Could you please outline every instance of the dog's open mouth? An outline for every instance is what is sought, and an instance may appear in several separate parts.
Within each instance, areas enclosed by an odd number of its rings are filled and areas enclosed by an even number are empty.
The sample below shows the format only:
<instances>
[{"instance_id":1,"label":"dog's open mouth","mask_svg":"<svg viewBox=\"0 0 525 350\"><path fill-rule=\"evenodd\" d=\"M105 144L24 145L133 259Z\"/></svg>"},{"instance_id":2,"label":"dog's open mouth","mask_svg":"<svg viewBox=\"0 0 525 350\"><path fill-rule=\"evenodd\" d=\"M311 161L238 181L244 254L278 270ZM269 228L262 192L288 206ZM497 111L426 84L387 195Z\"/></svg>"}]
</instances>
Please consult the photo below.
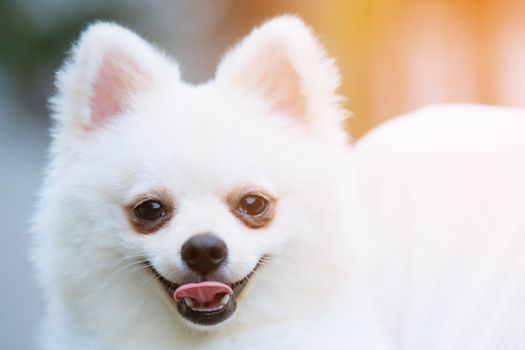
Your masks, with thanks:
<instances>
[{"instance_id":1,"label":"dog's open mouth","mask_svg":"<svg viewBox=\"0 0 525 350\"><path fill-rule=\"evenodd\" d=\"M208 280L196 283L188 283L180 285L170 281L165 278L152 267L153 271L158 279L172 299L177 303L177 309L183 318L193 323L205 326L211 326L226 320L235 312L237 305L236 300L243 290L259 265L259 262L251 272L242 279L236 282L232 283Z\"/></svg>"}]
</instances>

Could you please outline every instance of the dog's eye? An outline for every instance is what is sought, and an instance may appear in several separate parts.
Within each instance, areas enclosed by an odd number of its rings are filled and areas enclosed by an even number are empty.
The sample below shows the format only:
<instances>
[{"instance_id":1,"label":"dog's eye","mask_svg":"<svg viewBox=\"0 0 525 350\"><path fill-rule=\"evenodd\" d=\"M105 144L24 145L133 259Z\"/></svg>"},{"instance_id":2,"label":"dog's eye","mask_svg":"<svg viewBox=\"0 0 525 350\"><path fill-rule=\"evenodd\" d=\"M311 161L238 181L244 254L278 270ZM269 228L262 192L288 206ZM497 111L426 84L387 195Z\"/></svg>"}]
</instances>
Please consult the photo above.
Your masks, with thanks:
<instances>
[{"instance_id":1,"label":"dog's eye","mask_svg":"<svg viewBox=\"0 0 525 350\"><path fill-rule=\"evenodd\" d=\"M268 200L260 196L253 194L242 197L238 205L238 209L242 214L252 216L256 216L260 215L264 213L268 205Z\"/></svg>"},{"instance_id":2,"label":"dog's eye","mask_svg":"<svg viewBox=\"0 0 525 350\"><path fill-rule=\"evenodd\" d=\"M253 189L253 185L252 188L242 189L231 192L226 198L227 204L228 204L233 215L234 215L249 228L256 229L266 227L271 223L275 215L277 199L272 195L260 189Z\"/></svg>"},{"instance_id":3,"label":"dog's eye","mask_svg":"<svg viewBox=\"0 0 525 350\"><path fill-rule=\"evenodd\" d=\"M142 220L149 221L154 221L166 216L167 212L164 206L161 202L154 200L149 200L139 204L139 205L134 208L134 212L137 217Z\"/></svg>"}]
</instances>

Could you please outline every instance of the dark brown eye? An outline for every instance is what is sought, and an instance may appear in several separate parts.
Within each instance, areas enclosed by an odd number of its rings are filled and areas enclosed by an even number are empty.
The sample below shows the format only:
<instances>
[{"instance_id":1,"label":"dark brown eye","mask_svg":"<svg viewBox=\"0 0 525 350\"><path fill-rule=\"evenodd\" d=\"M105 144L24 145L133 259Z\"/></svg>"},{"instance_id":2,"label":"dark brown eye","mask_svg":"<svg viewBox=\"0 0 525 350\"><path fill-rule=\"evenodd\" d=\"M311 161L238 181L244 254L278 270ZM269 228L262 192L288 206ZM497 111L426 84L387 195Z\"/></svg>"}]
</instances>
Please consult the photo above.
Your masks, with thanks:
<instances>
[{"instance_id":1,"label":"dark brown eye","mask_svg":"<svg viewBox=\"0 0 525 350\"><path fill-rule=\"evenodd\" d=\"M240 199L238 206L238 211L245 215L253 216L257 216L262 214L265 212L268 205L268 200L258 195L251 194L245 196Z\"/></svg>"},{"instance_id":2,"label":"dark brown eye","mask_svg":"<svg viewBox=\"0 0 525 350\"><path fill-rule=\"evenodd\" d=\"M161 202L154 200L150 200L143 202L138 205L134 208L134 212L137 217L142 220L147 221L155 221L166 216L167 212L164 206Z\"/></svg>"}]
</instances>

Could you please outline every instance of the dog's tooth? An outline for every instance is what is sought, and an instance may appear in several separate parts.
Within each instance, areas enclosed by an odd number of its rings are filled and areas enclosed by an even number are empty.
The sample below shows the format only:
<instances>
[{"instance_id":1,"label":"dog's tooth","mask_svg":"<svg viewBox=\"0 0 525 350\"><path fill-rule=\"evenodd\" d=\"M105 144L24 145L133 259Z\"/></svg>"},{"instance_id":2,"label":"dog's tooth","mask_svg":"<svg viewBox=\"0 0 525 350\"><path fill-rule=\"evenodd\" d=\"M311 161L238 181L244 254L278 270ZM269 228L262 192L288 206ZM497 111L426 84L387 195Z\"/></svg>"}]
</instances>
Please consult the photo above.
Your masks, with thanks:
<instances>
[{"instance_id":1,"label":"dog's tooth","mask_svg":"<svg viewBox=\"0 0 525 350\"><path fill-rule=\"evenodd\" d=\"M223 305L227 304L230 298L230 294L226 294L222 297L221 302L222 306Z\"/></svg>"},{"instance_id":2,"label":"dog's tooth","mask_svg":"<svg viewBox=\"0 0 525 350\"><path fill-rule=\"evenodd\" d=\"M193 307L195 303L194 302L192 298L188 297L184 297L184 301L189 308Z\"/></svg>"}]
</instances>

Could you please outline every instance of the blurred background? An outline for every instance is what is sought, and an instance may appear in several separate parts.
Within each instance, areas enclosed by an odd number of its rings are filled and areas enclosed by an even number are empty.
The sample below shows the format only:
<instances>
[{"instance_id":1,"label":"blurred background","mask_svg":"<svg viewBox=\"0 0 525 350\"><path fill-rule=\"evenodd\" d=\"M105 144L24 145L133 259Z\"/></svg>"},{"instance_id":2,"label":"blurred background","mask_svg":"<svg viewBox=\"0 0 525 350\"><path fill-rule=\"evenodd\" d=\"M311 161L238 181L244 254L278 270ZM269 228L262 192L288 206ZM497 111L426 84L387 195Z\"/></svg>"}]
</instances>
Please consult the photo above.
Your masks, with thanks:
<instances>
[{"instance_id":1,"label":"blurred background","mask_svg":"<svg viewBox=\"0 0 525 350\"><path fill-rule=\"evenodd\" d=\"M36 288L28 261L28 227L45 160L49 125L47 99L53 92L53 73L60 65L72 43L86 24L95 20L111 20L126 25L175 56L181 65L184 80L195 83L204 82L213 76L215 65L224 51L259 23L275 15L286 13L299 14L317 32L330 55L336 58L343 76L342 94L347 97L346 106L355 116L347 123L350 132L356 139L386 119L430 103L449 102L471 102L525 107L525 0L285 0L276 1L254 0L160 0L144 1L0 0L0 221L2 225L0 232L0 349L35 349L34 335L44 308L40 293Z\"/></svg>"}]
</instances>

